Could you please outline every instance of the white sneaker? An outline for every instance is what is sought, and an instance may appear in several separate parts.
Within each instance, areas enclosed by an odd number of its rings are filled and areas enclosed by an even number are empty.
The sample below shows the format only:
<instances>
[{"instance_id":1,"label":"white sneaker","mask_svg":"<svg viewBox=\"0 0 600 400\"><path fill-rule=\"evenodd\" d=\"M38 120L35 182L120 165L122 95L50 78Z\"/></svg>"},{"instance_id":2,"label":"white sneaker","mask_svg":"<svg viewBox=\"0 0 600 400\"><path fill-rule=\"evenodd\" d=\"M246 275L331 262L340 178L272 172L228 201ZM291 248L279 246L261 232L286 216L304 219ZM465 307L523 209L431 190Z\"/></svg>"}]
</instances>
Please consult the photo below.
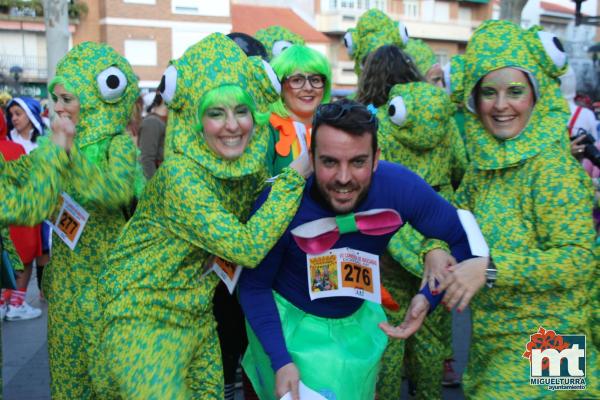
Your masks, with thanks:
<instances>
[{"instance_id":1,"label":"white sneaker","mask_svg":"<svg viewBox=\"0 0 600 400\"><path fill-rule=\"evenodd\" d=\"M32 307L24 301L23 304L19 306L15 306L9 305L8 310L6 314L6 320L11 321L26 320L36 318L41 316L43 310L36 308Z\"/></svg>"}]
</instances>

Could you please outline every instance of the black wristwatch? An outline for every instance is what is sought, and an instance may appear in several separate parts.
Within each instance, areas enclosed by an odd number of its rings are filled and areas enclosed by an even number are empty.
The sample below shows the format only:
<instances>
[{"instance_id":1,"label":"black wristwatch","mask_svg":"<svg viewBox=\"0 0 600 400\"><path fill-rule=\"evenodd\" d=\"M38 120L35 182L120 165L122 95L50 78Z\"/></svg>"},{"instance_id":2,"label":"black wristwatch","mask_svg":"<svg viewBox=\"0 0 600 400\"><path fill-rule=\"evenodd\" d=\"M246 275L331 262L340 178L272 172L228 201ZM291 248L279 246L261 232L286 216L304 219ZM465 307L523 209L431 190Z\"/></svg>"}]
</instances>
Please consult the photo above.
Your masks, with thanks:
<instances>
[{"instance_id":1,"label":"black wristwatch","mask_svg":"<svg viewBox=\"0 0 600 400\"><path fill-rule=\"evenodd\" d=\"M491 256L490 255L489 263L486 269L485 275L486 279L486 286L491 289L494 285L497 277L497 270L494 262Z\"/></svg>"}]
</instances>

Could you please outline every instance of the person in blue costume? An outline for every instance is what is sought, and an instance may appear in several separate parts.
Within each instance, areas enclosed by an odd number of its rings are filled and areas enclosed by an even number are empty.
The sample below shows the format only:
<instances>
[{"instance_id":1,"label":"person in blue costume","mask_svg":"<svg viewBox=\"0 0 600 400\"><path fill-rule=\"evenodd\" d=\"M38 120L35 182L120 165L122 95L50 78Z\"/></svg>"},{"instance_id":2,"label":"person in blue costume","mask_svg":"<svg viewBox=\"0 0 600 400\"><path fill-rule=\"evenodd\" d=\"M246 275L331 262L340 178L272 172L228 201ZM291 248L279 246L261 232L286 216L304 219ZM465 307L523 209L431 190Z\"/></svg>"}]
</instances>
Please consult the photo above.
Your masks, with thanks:
<instances>
[{"instance_id":1,"label":"person in blue costume","mask_svg":"<svg viewBox=\"0 0 600 400\"><path fill-rule=\"evenodd\" d=\"M432 296L427 285L413 299L404 321L398 328L388 325L380 304L353 297L331 297L312 300L308 285L314 283L307 271L307 254L326 254L328 249L348 248L369 253L375 258L384 252L391 238L405 222L426 236L438 238L448 243L457 260L473 257L466 233L461 224L456 210L418 176L403 166L378 160L380 151L377 144L377 120L365 106L349 99L318 107L313 124L314 139L311 144L311 158L315 172L307 182L298 212L276 245L255 270L244 270L239 283L240 302L249 324L249 347L242 363L260 399L278 399L289 391L298 400L299 380L328 399L342 399L346 400L374 398L376 378L381 356L387 344L386 333L395 336L412 334L421 324L428 310L437 304L437 296ZM312 293L332 290L342 284L335 269L331 271L328 266L314 270L314 279L329 275L328 285L313 285ZM330 224L331 231L321 229L320 223ZM258 200L256 207L267 197L267 190ZM378 216L383 216L378 223L371 224Z\"/></svg>"}]
</instances>

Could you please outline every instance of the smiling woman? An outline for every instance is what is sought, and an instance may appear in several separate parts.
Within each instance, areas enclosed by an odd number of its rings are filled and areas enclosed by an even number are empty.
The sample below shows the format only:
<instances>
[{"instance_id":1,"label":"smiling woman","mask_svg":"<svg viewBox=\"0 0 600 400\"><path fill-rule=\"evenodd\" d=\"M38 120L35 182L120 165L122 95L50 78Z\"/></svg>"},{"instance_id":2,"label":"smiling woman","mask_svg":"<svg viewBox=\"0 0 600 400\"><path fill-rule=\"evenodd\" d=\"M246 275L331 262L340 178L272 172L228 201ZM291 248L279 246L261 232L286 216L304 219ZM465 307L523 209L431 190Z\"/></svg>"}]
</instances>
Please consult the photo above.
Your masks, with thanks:
<instances>
[{"instance_id":1,"label":"smiling woman","mask_svg":"<svg viewBox=\"0 0 600 400\"><path fill-rule=\"evenodd\" d=\"M524 72L514 68L501 68L487 74L475 89L477 101L477 110L482 123L486 130L499 139L510 139L519 135L528 123L535 101L535 97L529 80Z\"/></svg>"},{"instance_id":2,"label":"smiling woman","mask_svg":"<svg viewBox=\"0 0 600 400\"><path fill-rule=\"evenodd\" d=\"M282 91L280 99L272 105L270 141L267 158L267 165L273 175L277 174L299 156L309 150L311 139L311 127L313 116L319 104L329 102L331 89L331 67L326 57L317 51L304 46L294 45L284 51L272 61L273 68L282 83Z\"/></svg>"}]
</instances>

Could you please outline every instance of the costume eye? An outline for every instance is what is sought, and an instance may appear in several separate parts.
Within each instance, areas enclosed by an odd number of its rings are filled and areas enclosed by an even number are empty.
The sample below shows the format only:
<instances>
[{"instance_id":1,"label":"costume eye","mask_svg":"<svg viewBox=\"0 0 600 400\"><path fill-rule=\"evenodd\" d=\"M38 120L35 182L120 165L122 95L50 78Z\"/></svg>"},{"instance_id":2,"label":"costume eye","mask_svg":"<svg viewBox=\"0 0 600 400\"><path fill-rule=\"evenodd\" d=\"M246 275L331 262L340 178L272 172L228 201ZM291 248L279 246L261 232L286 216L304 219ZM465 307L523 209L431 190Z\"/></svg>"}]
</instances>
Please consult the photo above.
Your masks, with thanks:
<instances>
[{"instance_id":1,"label":"costume eye","mask_svg":"<svg viewBox=\"0 0 600 400\"><path fill-rule=\"evenodd\" d=\"M263 60L262 59L263 65L272 85L276 92L279 94L281 93L281 83L278 78L275 72L269 63Z\"/></svg>"},{"instance_id":2,"label":"costume eye","mask_svg":"<svg viewBox=\"0 0 600 400\"><path fill-rule=\"evenodd\" d=\"M343 40L344 44L347 50L348 55L351 56L353 55L353 50L354 52L353 45L352 35L349 31L344 35Z\"/></svg>"},{"instance_id":3,"label":"costume eye","mask_svg":"<svg viewBox=\"0 0 600 400\"><path fill-rule=\"evenodd\" d=\"M539 31L537 34L544 47L545 51L552 60L558 69L562 69L565 65L567 61L567 55L561 42L558 37L551 33L543 31Z\"/></svg>"},{"instance_id":4,"label":"costume eye","mask_svg":"<svg viewBox=\"0 0 600 400\"><path fill-rule=\"evenodd\" d=\"M111 66L100 73L96 79L100 93L103 99L109 102L118 100L125 91L127 87L127 79L124 73L118 68L114 66Z\"/></svg>"},{"instance_id":5,"label":"costume eye","mask_svg":"<svg viewBox=\"0 0 600 400\"><path fill-rule=\"evenodd\" d=\"M278 40L280 41L276 41L273 45L272 50L273 57L275 57L282 53L285 50L293 45L291 42L283 40Z\"/></svg>"},{"instance_id":6,"label":"costume eye","mask_svg":"<svg viewBox=\"0 0 600 400\"><path fill-rule=\"evenodd\" d=\"M161 79L158 89L164 101L168 104L172 101L175 95L176 90L177 78L177 69L171 64L165 71Z\"/></svg>"},{"instance_id":7,"label":"costume eye","mask_svg":"<svg viewBox=\"0 0 600 400\"><path fill-rule=\"evenodd\" d=\"M405 105L403 100L401 96L395 96L389 103L388 110L388 114L391 122L398 126L402 126L405 124L407 117L407 113Z\"/></svg>"},{"instance_id":8,"label":"costume eye","mask_svg":"<svg viewBox=\"0 0 600 400\"><path fill-rule=\"evenodd\" d=\"M408 31L406 27L402 22L398 22L398 27L400 35L401 38L405 46L408 42L410 37L409 36Z\"/></svg>"}]
</instances>

